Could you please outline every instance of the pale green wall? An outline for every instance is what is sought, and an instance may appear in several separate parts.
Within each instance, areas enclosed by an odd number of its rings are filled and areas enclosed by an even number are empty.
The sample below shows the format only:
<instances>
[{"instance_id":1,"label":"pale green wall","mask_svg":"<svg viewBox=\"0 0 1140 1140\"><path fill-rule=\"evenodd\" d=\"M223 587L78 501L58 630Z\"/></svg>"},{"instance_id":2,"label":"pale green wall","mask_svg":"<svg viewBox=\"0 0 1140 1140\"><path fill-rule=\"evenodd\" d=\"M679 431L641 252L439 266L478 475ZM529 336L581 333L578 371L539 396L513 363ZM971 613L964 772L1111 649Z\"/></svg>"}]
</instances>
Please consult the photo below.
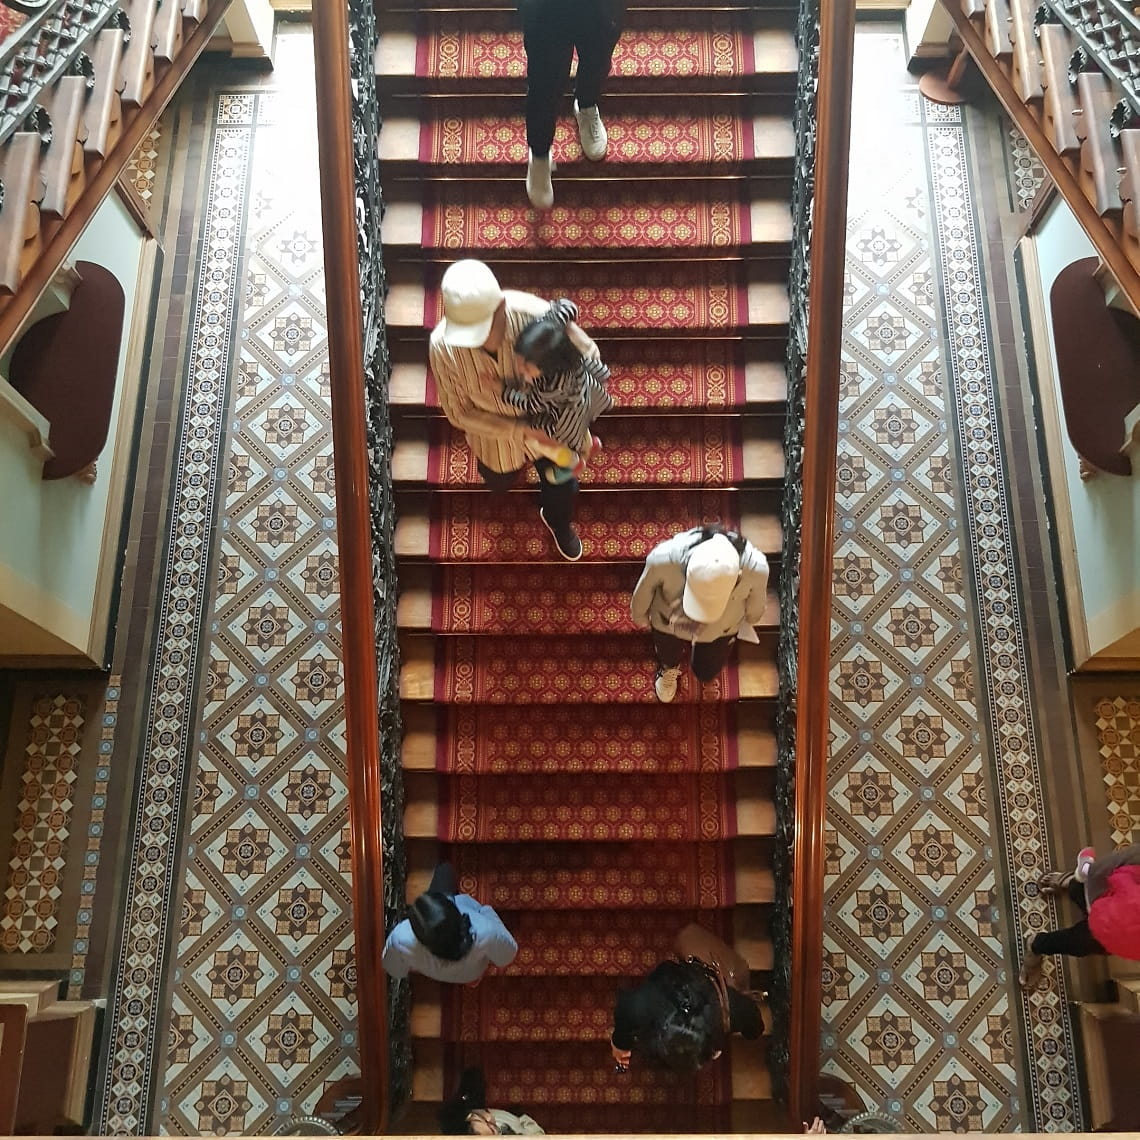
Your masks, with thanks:
<instances>
[{"instance_id":1,"label":"pale green wall","mask_svg":"<svg viewBox=\"0 0 1140 1140\"><path fill-rule=\"evenodd\" d=\"M94 610L104 530L117 541L122 502L109 503L113 464L129 463L129 454L114 454L120 416L124 414L122 377L139 284L138 279L144 239L115 193L103 203L73 250L69 260L98 262L116 275L124 290L126 305L119 374L107 446L98 461L99 476L93 486L86 485L73 478L50 481L41 479L41 465L31 452L24 432L6 420L0 420L0 565L0 599L0 604L18 600L20 584L42 595L60 610L59 627L49 630L84 652L88 644L75 644L76 630L91 628L97 617ZM18 649L0 644L0 654ZM133 419L134 404L124 412Z\"/></svg>"},{"instance_id":2,"label":"pale green wall","mask_svg":"<svg viewBox=\"0 0 1140 1140\"><path fill-rule=\"evenodd\" d=\"M1140 628L1140 471L1130 479L1102 474L1084 483L1080 479L1077 455L1062 429L1063 470L1072 521L1072 544L1079 569L1081 603L1088 631L1090 653L1100 652L1125 635ZM1052 385L1059 411L1061 407L1049 299L1051 285L1060 271L1074 260L1095 255L1095 250L1066 204L1058 198L1037 231L1036 248L1048 333L1049 361L1038 361L1039 384ZM1124 426L1120 424L1120 440L1124 440ZM1051 463L1057 465L1057 458L1051 455Z\"/></svg>"}]
</instances>

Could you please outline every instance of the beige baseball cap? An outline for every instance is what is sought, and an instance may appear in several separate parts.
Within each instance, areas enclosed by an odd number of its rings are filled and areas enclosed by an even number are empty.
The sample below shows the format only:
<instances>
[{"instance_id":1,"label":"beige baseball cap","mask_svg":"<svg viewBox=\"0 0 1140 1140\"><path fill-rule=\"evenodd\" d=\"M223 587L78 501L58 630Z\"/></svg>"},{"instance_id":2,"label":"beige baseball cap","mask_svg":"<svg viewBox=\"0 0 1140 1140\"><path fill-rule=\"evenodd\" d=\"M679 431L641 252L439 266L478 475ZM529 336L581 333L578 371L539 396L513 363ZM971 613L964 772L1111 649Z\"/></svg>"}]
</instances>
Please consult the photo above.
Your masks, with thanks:
<instances>
[{"instance_id":1,"label":"beige baseball cap","mask_svg":"<svg viewBox=\"0 0 1140 1140\"><path fill-rule=\"evenodd\" d=\"M740 576L741 568L740 556L730 540L724 534L715 534L692 549L687 562L685 586L682 599L682 607L685 614L695 622L712 622L723 615L733 590Z\"/></svg>"},{"instance_id":2,"label":"beige baseball cap","mask_svg":"<svg viewBox=\"0 0 1140 1140\"><path fill-rule=\"evenodd\" d=\"M503 299L504 294L492 270L483 262L473 259L465 259L454 263L445 271L441 283L444 317L442 336L444 343L458 347L474 348L483 345L488 336L497 310Z\"/></svg>"}]
</instances>

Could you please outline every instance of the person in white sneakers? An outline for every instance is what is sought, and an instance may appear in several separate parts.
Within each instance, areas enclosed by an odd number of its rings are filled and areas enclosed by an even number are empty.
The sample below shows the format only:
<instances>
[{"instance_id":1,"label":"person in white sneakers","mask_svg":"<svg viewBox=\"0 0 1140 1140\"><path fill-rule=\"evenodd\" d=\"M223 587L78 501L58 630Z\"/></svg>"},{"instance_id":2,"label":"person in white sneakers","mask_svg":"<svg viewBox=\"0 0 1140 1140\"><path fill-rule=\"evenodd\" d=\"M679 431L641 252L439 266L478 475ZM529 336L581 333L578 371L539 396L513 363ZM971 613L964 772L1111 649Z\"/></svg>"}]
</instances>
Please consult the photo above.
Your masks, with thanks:
<instances>
[{"instance_id":1,"label":"person in white sneakers","mask_svg":"<svg viewBox=\"0 0 1140 1140\"><path fill-rule=\"evenodd\" d=\"M540 518L553 536L560 555L570 562L581 559L583 548L573 524L578 487L577 479L555 482L546 477L556 466L545 456L559 443L528 423L525 410L506 401L504 382L519 383L524 379L526 364L515 354L515 341L524 328L549 312L551 303L529 293L501 288L492 270L483 262L469 259L453 263L444 273L441 283L444 316L430 336L429 359L442 411L452 425L465 433L482 479L494 493L511 490L524 466L533 463L539 475ZM601 359L597 344L571 319L564 332L583 356L592 360Z\"/></svg>"},{"instance_id":2,"label":"person in white sneakers","mask_svg":"<svg viewBox=\"0 0 1140 1140\"><path fill-rule=\"evenodd\" d=\"M753 629L765 613L769 570L765 555L739 534L714 523L687 531L659 543L648 555L644 570L631 598L631 618L638 628L651 629L657 663L654 692L659 700L668 704L676 697L681 668L686 656L690 655L692 671L699 682L708 683L726 666L735 639L757 640Z\"/></svg>"},{"instance_id":3,"label":"person in white sneakers","mask_svg":"<svg viewBox=\"0 0 1140 1140\"><path fill-rule=\"evenodd\" d=\"M537 209L549 209L554 200L551 176L554 166L550 155L559 103L563 97L575 49L578 55L574 109L582 148L587 160L600 161L606 154L609 139L598 106L625 18L625 0L519 0L527 65L526 127L529 153L526 183L529 200Z\"/></svg>"}]
</instances>

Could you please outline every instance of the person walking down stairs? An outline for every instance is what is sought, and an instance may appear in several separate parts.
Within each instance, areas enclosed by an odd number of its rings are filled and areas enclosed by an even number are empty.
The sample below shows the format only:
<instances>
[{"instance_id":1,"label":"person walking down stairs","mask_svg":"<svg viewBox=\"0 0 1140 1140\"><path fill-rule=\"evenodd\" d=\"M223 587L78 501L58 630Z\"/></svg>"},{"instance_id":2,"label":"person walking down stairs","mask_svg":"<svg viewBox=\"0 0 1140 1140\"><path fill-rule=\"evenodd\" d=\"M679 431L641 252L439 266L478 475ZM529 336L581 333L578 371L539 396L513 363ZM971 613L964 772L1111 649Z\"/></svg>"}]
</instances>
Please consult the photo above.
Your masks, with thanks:
<instances>
[{"instance_id":1,"label":"person walking down stairs","mask_svg":"<svg viewBox=\"0 0 1140 1140\"><path fill-rule=\"evenodd\" d=\"M559 481L548 477L557 467L542 454L558 450L559 441L528 425L524 409L508 403L504 395L504 383L520 384L524 379L523 366L515 352L515 343L522 330L550 311L550 303L526 292L502 289L490 268L481 261L469 259L453 263L442 276L441 289L444 316L430 336L429 357L442 411L451 424L464 432L483 480L493 492L508 492L527 463L532 461L539 475L540 518L553 536L560 555L570 562L582 557L582 545L573 524L578 485L576 478ZM596 344L571 320L564 329L582 355L596 361L600 355Z\"/></svg>"},{"instance_id":2,"label":"person walking down stairs","mask_svg":"<svg viewBox=\"0 0 1140 1140\"><path fill-rule=\"evenodd\" d=\"M529 154L526 184L528 196L535 209L550 209L555 201L551 177L554 167L551 155L559 102L563 98L574 52L578 54L574 109L583 153L592 162L605 158L609 139L598 108L603 86L610 71L614 50L620 38L625 14L625 0L519 0L519 10L522 21L527 68L526 129Z\"/></svg>"},{"instance_id":3,"label":"person walking down stairs","mask_svg":"<svg viewBox=\"0 0 1140 1140\"><path fill-rule=\"evenodd\" d=\"M654 692L664 704L674 700L684 659L688 653L695 678L702 683L708 683L725 668L737 637L754 642L758 639L752 628L762 620L766 608L769 568L764 554L737 533L715 524L697 527L661 542L650 552L631 599L631 619L638 628L652 630L657 666Z\"/></svg>"},{"instance_id":4,"label":"person walking down stairs","mask_svg":"<svg viewBox=\"0 0 1140 1140\"><path fill-rule=\"evenodd\" d=\"M457 893L456 875L450 864L443 863L436 868L428 887L410 906L408 916L394 927L386 942L382 957L383 969L394 978L400 979L415 971L442 983L464 984L478 981L489 965L508 967L519 953L517 943L493 908L479 903L471 895Z\"/></svg>"}]
</instances>

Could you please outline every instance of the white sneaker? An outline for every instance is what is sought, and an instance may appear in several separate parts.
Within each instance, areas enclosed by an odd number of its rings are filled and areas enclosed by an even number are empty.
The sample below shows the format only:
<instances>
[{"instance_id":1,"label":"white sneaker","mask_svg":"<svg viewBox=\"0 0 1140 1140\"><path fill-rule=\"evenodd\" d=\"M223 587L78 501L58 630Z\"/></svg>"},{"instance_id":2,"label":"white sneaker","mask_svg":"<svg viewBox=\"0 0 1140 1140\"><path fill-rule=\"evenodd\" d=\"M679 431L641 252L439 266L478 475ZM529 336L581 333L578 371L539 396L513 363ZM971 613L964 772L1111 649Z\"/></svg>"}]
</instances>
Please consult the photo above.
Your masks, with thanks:
<instances>
[{"instance_id":1,"label":"white sneaker","mask_svg":"<svg viewBox=\"0 0 1140 1140\"><path fill-rule=\"evenodd\" d=\"M574 112L578 125L580 141L585 157L592 161L598 161L605 157L608 146L608 135L597 106L580 110L576 99L574 105Z\"/></svg>"},{"instance_id":2,"label":"white sneaker","mask_svg":"<svg viewBox=\"0 0 1140 1140\"><path fill-rule=\"evenodd\" d=\"M680 667L671 667L667 668L658 666L654 685L657 698L663 703L669 703L673 701L677 693L680 671Z\"/></svg>"},{"instance_id":3,"label":"white sneaker","mask_svg":"<svg viewBox=\"0 0 1140 1140\"><path fill-rule=\"evenodd\" d=\"M537 209L550 209L555 201L551 177L553 166L549 155L544 158L536 158L533 154L529 154L526 181L527 194L532 205Z\"/></svg>"}]
</instances>

